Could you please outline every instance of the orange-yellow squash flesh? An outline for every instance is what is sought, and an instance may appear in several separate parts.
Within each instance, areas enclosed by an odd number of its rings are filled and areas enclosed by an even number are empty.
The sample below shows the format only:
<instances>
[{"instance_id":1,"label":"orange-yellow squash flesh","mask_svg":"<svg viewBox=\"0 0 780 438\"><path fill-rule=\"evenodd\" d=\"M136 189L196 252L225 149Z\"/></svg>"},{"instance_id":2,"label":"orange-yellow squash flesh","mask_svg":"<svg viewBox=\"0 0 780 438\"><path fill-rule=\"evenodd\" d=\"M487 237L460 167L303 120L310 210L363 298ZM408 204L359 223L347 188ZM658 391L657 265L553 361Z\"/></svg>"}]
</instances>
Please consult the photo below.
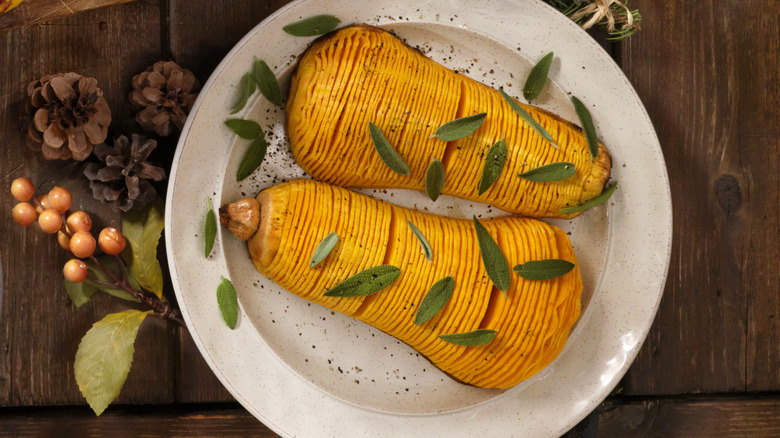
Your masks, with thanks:
<instances>
[{"instance_id":1,"label":"orange-yellow squash flesh","mask_svg":"<svg viewBox=\"0 0 780 438\"><path fill-rule=\"evenodd\" d=\"M578 214L561 214L562 208L581 204L601 193L611 171L611 156L600 143L597 157L592 158L584 135L580 128L545 110L524 104L519 104L549 132L559 149L545 140L514 112L498 91L444 67L409 47L390 33L370 26L350 26L337 31L315 42L301 57L292 80L287 107L287 128L292 152L301 167L316 179L344 187L367 188L402 188L424 190L425 172L433 156L444 163L446 176L442 193L494 205L506 211L534 217L572 217ZM508 151L506 162L498 180L481 196L478 190L487 150L502 137L506 140ZM377 125L411 169L411 175L400 175L385 165L373 145L368 130L369 121ZM487 116L477 132L458 140L447 142L431 137L440 126L455 119L485 112ZM516 175L554 162L568 162L577 166L576 174L566 180L553 182L532 182Z\"/></svg>"},{"instance_id":2,"label":"orange-yellow squash flesh","mask_svg":"<svg viewBox=\"0 0 780 438\"><path fill-rule=\"evenodd\" d=\"M366 322L406 343L425 356L436 366L462 382L487 388L508 388L533 375L551 362L563 348L571 328L579 315L582 283L578 266L562 277L544 281L528 281L513 273L506 296L494 287L484 268L472 220L452 219L402 208L331 185L311 180L298 180L267 188L257 196L261 210L261 227L248 243L251 258L259 271L286 289L306 299ZM576 258L566 234L556 227L531 218L506 217L481 221L502 250L510 267L532 260L563 259L576 263ZM370 296L345 298L323 296L329 289L358 272L382 264L398 266L402 273L392 285ZM415 314L423 298L434 283L451 274L455 281L455 290L447 305L428 322L414 325ZM483 346L459 346L442 341L438 335L469 332L478 329L498 330L495 340ZM312 269L308 265L318 242L332 232L339 234L339 242L323 262ZM427 260L407 221L416 225L430 244L433 254L431 261Z\"/></svg>"}]
</instances>

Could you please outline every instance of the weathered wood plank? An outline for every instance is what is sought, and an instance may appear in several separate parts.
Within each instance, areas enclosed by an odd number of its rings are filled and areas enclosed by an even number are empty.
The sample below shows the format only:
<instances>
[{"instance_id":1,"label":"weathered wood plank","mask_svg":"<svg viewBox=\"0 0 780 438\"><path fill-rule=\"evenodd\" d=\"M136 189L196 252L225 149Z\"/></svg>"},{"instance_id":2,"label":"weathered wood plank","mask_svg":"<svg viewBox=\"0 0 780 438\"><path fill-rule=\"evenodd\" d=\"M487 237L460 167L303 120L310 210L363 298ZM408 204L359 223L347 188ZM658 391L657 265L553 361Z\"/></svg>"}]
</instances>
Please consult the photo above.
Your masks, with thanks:
<instances>
[{"instance_id":1,"label":"weathered wood plank","mask_svg":"<svg viewBox=\"0 0 780 438\"><path fill-rule=\"evenodd\" d=\"M135 0L26 0L11 11L4 14L0 15L0 30L4 30L50 22L59 18L75 14L80 12L117 4L126 3Z\"/></svg>"}]
</instances>

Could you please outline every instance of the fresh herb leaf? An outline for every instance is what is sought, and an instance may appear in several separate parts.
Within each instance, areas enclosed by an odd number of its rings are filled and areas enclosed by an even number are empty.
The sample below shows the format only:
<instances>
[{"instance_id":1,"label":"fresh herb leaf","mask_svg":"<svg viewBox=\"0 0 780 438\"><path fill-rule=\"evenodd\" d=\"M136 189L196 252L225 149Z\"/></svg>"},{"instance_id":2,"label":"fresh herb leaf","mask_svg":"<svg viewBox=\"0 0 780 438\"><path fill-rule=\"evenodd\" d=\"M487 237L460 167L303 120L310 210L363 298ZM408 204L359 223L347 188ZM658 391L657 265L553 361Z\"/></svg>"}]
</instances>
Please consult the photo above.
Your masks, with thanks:
<instances>
[{"instance_id":1,"label":"fresh herb leaf","mask_svg":"<svg viewBox=\"0 0 780 438\"><path fill-rule=\"evenodd\" d=\"M519 174L517 176L531 181L540 182L551 182L564 180L573 176L576 172L576 167L574 164L566 162L557 162L541 166Z\"/></svg>"},{"instance_id":2,"label":"fresh herb leaf","mask_svg":"<svg viewBox=\"0 0 780 438\"><path fill-rule=\"evenodd\" d=\"M431 261L432 257L432 250L428 241L417 227L411 222L407 220L408 225L418 240L422 248L423 253L428 261Z\"/></svg>"},{"instance_id":3,"label":"fresh herb leaf","mask_svg":"<svg viewBox=\"0 0 780 438\"><path fill-rule=\"evenodd\" d=\"M446 123L440 126L432 137L435 137L444 141L453 141L468 136L477 130L483 123L486 117L487 113L480 113L475 115L463 117Z\"/></svg>"},{"instance_id":4,"label":"fresh herb leaf","mask_svg":"<svg viewBox=\"0 0 780 438\"><path fill-rule=\"evenodd\" d=\"M579 205L570 207L566 207L561 209L561 213L567 214L583 212L589 209L594 207L605 203L612 195L615 191L617 187L617 180L615 182L607 186L601 194Z\"/></svg>"},{"instance_id":5,"label":"fresh herb leaf","mask_svg":"<svg viewBox=\"0 0 780 438\"><path fill-rule=\"evenodd\" d=\"M339 238L336 232L332 232L324 237L318 245L314 251L310 263L310 268L313 268L320 263L325 260L330 253L334 248L338 242Z\"/></svg>"},{"instance_id":6,"label":"fresh herb leaf","mask_svg":"<svg viewBox=\"0 0 780 438\"><path fill-rule=\"evenodd\" d=\"M208 209L205 220L204 231L204 257L208 258L213 248L215 241L217 228L216 227L216 216L211 204L211 200L207 196Z\"/></svg>"},{"instance_id":7,"label":"fresh herb leaf","mask_svg":"<svg viewBox=\"0 0 780 438\"><path fill-rule=\"evenodd\" d=\"M474 215L473 219L483 263L488 276L497 288L505 292L509 289L511 280L509 268L506 259L498 245L483 225L477 219Z\"/></svg>"},{"instance_id":8,"label":"fresh herb leaf","mask_svg":"<svg viewBox=\"0 0 780 438\"><path fill-rule=\"evenodd\" d=\"M259 137L252 142L242 158L236 173L236 180L241 181L251 175L262 163L266 154L268 144L265 139L263 133Z\"/></svg>"},{"instance_id":9,"label":"fresh herb leaf","mask_svg":"<svg viewBox=\"0 0 780 438\"><path fill-rule=\"evenodd\" d=\"M258 88L263 95L271 102L278 106L282 106L282 100L280 88L276 77L265 61L254 57L253 70L252 72Z\"/></svg>"},{"instance_id":10,"label":"fresh herb leaf","mask_svg":"<svg viewBox=\"0 0 780 438\"><path fill-rule=\"evenodd\" d=\"M529 261L524 264L518 264L512 269L523 278L529 280L548 280L562 276L574 269L575 264L566 260L558 259L545 259L547 260Z\"/></svg>"},{"instance_id":11,"label":"fresh herb leaf","mask_svg":"<svg viewBox=\"0 0 780 438\"><path fill-rule=\"evenodd\" d=\"M235 118L233 119L229 119L224 122L228 127L232 131L240 137L245 139L252 140L256 139L263 135L263 132L259 124L253 121Z\"/></svg>"},{"instance_id":12,"label":"fresh herb leaf","mask_svg":"<svg viewBox=\"0 0 780 438\"><path fill-rule=\"evenodd\" d=\"M439 338L448 343L463 346L474 346L485 345L491 342L497 335L498 331L486 329L479 329L472 331L463 333L447 334L439 335Z\"/></svg>"},{"instance_id":13,"label":"fresh herb leaf","mask_svg":"<svg viewBox=\"0 0 780 438\"><path fill-rule=\"evenodd\" d=\"M235 288L229 280L221 276L222 281L218 287L216 292L218 305L220 311L223 319L229 328L235 329L237 323L238 313L238 307L237 294Z\"/></svg>"},{"instance_id":14,"label":"fresh herb leaf","mask_svg":"<svg viewBox=\"0 0 780 438\"><path fill-rule=\"evenodd\" d=\"M327 33L335 29L341 22L337 17L330 15L318 15L309 17L283 27L284 31L293 36L304 37L320 35Z\"/></svg>"},{"instance_id":15,"label":"fresh herb leaf","mask_svg":"<svg viewBox=\"0 0 780 438\"><path fill-rule=\"evenodd\" d=\"M510 96L503 91L503 89L499 89L498 91L504 99L517 114L535 131L556 148L560 149L554 142L550 134L527 112Z\"/></svg>"},{"instance_id":16,"label":"fresh herb leaf","mask_svg":"<svg viewBox=\"0 0 780 438\"><path fill-rule=\"evenodd\" d=\"M380 128L371 122L368 121L369 133L376 150L383 162L391 169L397 173L403 175L409 175L411 172L409 166L392 146L384 135Z\"/></svg>"},{"instance_id":17,"label":"fresh herb leaf","mask_svg":"<svg viewBox=\"0 0 780 438\"><path fill-rule=\"evenodd\" d=\"M487 152L481 178L478 189L478 195L482 195L486 191L493 185L500 175L505 163L507 155L507 146L505 140L501 139L491 146Z\"/></svg>"},{"instance_id":18,"label":"fresh herb leaf","mask_svg":"<svg viewBox=\"0 0 780 438\"><path fill-rule=\"evenodd\" d=\"M389 265L380 265L362 271L346 279L325 293L324 296L333 297L351 297L371 295L378 292L392 284L398 277L401 272L400 268Z\"/></svg>"},{"instance_id":19,"label":"fresh herb leaf","mask_svg":"<svg viewBox=\"0 0 780 438\"><path fill-rule=\"evenodd\" d=\"M553 52L548 52L532 69L527 78L523 88L523 96L529 102L536 98L542 91L546 83L553 58Z\"/></svg>"},{"instance_id":20,"label":"fresh herb leaf","mask_svg":"<svg viewBox=\"0 0 780 438\"><path fill-rule=\"evenodd\" d=\"M440 195L444 184L445 174L443 163L435 158L433 158L426 172L425 183L426 193L431 200L435 202Z\"/></svg>"},{"instance_id":21,"label":"fresh herb leaf","mask_svg":"<svg viewBox=\"0 0 780 438\"><path fill-rule=\"evenodd\" d=\"M244 75L239 82L236 101L231 110L230 114L235 114L242 110L246 105L247 101L256 90L256 81L252 73L250 72Z\"/></svg>"},{"instance_id":22,"label":"fresh herb leaf","mask_svg":"<svg viewBox=\"0 0 780 438\"><path fill-rule=\"evenodd\" d=\"M452 296L455 285L455 281L451 275L436 282L429 290L421 302L415 315L414 324L419 325L424 323L429 320L434 316L445 306Z\"/></svg>"},{"instance_id":23,"label":"fresh herb leaf","mask_svg":"<svg viewBox=\"0 0 780 438\"><path fill-rule=\"evenodd\" d=\"M595 158L598 154L598 141L592 117L588 109L576 96L572 96L571 99L585 135L590 153L592 158Z\"/></svg>"}]
</instances>

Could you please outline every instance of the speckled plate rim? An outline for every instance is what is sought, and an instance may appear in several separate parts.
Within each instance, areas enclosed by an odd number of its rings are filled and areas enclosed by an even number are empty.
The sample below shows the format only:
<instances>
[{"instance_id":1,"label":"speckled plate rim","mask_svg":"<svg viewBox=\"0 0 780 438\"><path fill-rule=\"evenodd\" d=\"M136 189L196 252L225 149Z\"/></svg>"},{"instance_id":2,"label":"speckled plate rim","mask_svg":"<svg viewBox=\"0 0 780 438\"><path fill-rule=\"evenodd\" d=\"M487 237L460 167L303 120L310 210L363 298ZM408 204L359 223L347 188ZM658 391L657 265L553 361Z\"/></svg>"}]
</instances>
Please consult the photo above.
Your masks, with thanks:
<instances>
[{"instance_id":1,"label":"speckled plate rim","mask_svg":"<svg viewBox=\"0 0 780 438\"><path fill-rule=\"evenodd\" d=\"M570 338L584 341L567 344L556 363L555 371L518 391L511 390L485 403L463 409L428 415L402 415L365 409L330 396L296 374L279 359L250 324L240 324L233 332L224 325L217 311L215 293L220 274L228 271L220 251L208 261L202 257L199 238L206 196L217 196L219 184L225 177L224 155L216 154L216 158L193 157L187 148L194 123L221 125L230 104L218 109L203 106L204 99L217 92L225 102L233 98L233 90L214 90L214 83L228 71L243 47L270 27L276 30L301 16L337 12L341 8L356 8L345 1L300 0L284 6L253 29L230 51L204 86L184 128L173 163L166 203L166 239L171 277L180 307L194 340L209 366L234 397L250 412L281 436L470 436L490 434L528 436L558 436L576 424L604 399L630 366L646 336L660 302L670 258L672 228L671 195L663 156L653 126L638 96L617 65L586 33L552 8L536 0L525 1L493 0L477 4L456 0L441 5L429 0L410 6L397 0L383 1L367 19L380 16L383 10L403 10L412 15L415 10L440 10L443 16L457 12L458 20L493 15L496 26L475 26L470 29L488 35L508 29L506 21L522 13L539 17L539 23L528 23L515 37L549 34L554 27L564 49L557 49L555 54L598 71L583 72L595 85L577 92L587 102L597 102L603 93L598 84L608 80L611 99L619 99L625 125L630 126L632 145L611 148L616 163L643 164L627 172L616 166L613 174L620 181L619 190L610 202L609 242L605 269L590 304ZM615 111L609 98L593 107L594 119L601 120L598 113ZM565 89L572 89L565 72L555 82ZM227 134L217 133L215 139L230 144ZM530 50L524 56L536 56L545 52ZM512 38L513 32L504 32L503 43ZM195 166L207 172L194 172L187 166Z\"/></svg>"}]
</instances>

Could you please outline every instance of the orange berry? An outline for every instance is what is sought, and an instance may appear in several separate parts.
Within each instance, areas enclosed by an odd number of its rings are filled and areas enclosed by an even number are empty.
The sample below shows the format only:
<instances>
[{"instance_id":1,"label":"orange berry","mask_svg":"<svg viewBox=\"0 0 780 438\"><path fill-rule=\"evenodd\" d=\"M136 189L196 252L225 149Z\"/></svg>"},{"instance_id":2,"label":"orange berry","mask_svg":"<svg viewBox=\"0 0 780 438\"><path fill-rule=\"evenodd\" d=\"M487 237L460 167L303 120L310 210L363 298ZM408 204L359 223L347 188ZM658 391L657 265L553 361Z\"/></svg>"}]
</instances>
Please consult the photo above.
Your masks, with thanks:
<instances>
[{"instance_id":1,"label":"orange berry","mask_svg":"<svg viewBox=\"0 0 780 438\"><path fill-rule=\"evenodd\" d=\"M53 234L58 232L61 228L63 223L62 214L58 211L51 208L48 208L39 214L38 221L40 229L49 234Z\"/></svg>"},{"instance_id":2,"label":"orange berry","mask_svg":"<svg viewBox=\"0 0 780 438\"><path fill-rule=\"evenodd\" d=\"M64 265L63 270L63 274L65 279L73 283L78 283L82 282L87 278L88 270L85 263L83 261L76 259L71 259Z\"/></svg>"},{"instance_id":3,"label":"orange berry","mask_svg":"<svg viewBox=\"0 0 780 438\"><path fill-rule=\"evenodd\" d=\"M33 183L29 179L22 177L16 179L12 182L11 189L12 196L17 200L23 202L30 200L34 194L35 190Z\"/></svg>"},{"instance_id":4,"label":"orange berry","mask_svg":"<svg viewBox=\"0 0 780 438\"><path fill-rule=\"evenodd\" d=\"M50 208L48 201L48 194L44 194L44 195L39 196L35 199L44 207L42 209L40 206L36 205L36 211L39 215L42 211L48 208Z\"/></svg>"},{"instance_id":5,"label":"orange berry","mask_svg":"<svg viewBox=\"0 0 780 438\"><path fill-rule=\"evenodd\" d=\"M70 232L89 232L91 228L92 224L91 217L86 212L82 211L76 211L68 216L67 221L67 226Z\"/></svg>"},{"instance_id":6,"label":"orange berry","mask_svg":"<svg viewBox=\"0 0 780 438\"><path fill-rule=\"evenodd\" d=\"M35 222L36 218L36 212L34 207L30 204L26 202L23 202L16 205L12 210L13 218L16 223L22 226L28 226Z\"/></svg>"},{"instance_id":7,"label":"orange berry","mask_svg":"<svg viewBox=\"0 0 780 438\"><path fill-rule=\"evenodd\" d=\"M68 235L61 231L59 231L57 235L57 239L59 244L62 248L66 250L70 250L70 237L68 237Z\"/></svg>"},{"instance_id":8,"label":"orange berry","mask_svg":"<svg viewBox=\"0 0 780 438\"><path fill-rule=\"evenodd\" d=\"M96 240L89 232L75 232L71 238L70 243L70 250L76 257L83 258L91 256L94 252L96 248Z\"/></svg>"},{"instance_id":9,"label":"orange berry","mask_svg":"<svg viewBox=\"0 0 780 438\"><path fill-rule=\"evenodd\" d=\"M126 239L120 231L112 227L107 227L100 232L98 241L101 249L107 254L114 255L121 253L126 245Z\"/></svg>"},{"instance_id":10,"label":"orange berry","mask_svg":"<svg viewBox=\"0 0 780 438\"><path fill-rule=\"evenodd\" d=\"M72 201L72 197L70 192L66 189L62 187L55 187L49 191L48 196L48 201L50 206L55 209L61 212L65 212L71 207Z\"/></svg>"}]
</instances>

